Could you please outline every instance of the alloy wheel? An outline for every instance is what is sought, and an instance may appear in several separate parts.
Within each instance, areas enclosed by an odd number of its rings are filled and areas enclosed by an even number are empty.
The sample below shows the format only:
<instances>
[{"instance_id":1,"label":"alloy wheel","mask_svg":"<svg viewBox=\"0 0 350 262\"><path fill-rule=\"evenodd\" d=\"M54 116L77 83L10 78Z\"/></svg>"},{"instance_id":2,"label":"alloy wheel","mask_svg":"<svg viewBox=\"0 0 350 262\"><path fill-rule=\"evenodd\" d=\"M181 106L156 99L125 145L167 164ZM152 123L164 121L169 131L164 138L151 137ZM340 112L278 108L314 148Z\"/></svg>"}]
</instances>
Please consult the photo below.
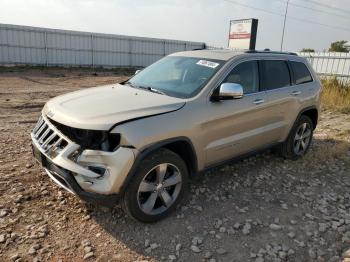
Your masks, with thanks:
<instances>
[{"instance_id":1,"label":"alloy wheel","mask_svg":"<svg viewBox=\"0 0 350 262\"><path fill-rule=\"evenodd\" d=\"M310 125L307 123L302 123L298 128L294 139L293 148L295 154L298 155L303 155L306 151L311 141L311 137L312 131Z\"/></svg>"},{"instance_id":2,"label":"alloy wheel","mask_svg":"<svg viewBox=\"0 0 350 262\"><path fill-rule=\"evenodd\" d=\"M161 213L167 210L176 200L181 190L182 184L182 178L181 173L178 168L174 165L169 163L162 163L152 168L144 177L139 186L137 196L137 201L139 206L144 213L151 215L156 215Z\"/></svg>"}]
</instances>

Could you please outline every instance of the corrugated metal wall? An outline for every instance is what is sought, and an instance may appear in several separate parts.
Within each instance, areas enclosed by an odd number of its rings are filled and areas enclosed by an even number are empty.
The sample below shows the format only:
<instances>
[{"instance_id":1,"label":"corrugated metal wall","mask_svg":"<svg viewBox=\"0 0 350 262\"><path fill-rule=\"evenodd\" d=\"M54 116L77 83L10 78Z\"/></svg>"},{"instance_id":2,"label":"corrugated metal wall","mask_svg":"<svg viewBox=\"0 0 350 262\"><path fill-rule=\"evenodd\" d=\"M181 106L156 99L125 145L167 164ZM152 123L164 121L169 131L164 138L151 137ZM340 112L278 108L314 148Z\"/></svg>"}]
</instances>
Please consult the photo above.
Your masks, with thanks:
<instances>
[{"instance_id":1,"label":"corrugated metal wall","mask_svg":"<svg viewBox=\"0 0 350 262\"><path fill-rule=\"evenodd\" d=\"M164 56L175 52L200 48L204 47L205 43L139 37L72 31L23 26L4 24L0 24L0 64L22 64L56 66L82 66L105 67L143 67L150 64Z\"/></svg>"}]
</instances>

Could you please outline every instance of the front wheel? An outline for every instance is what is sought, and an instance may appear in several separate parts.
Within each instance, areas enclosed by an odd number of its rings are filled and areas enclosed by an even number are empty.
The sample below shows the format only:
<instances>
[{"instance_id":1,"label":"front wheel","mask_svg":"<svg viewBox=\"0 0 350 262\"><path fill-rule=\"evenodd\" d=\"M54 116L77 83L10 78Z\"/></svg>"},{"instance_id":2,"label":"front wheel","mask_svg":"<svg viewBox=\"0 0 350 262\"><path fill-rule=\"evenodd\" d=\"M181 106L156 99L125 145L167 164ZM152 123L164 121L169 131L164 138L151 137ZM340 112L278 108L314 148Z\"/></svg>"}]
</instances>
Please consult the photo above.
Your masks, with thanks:
<instances>
[{"instance_id":1,"label":"front wheel","mask_svg":"<svg viewBox=\"0 0 350 262\"><path fill-rule=\"evenodd\" d=\"M158 151L153 153L145 158L141 163L137 170L124 195L122 202L124 210L132 217L142 222L155 222L164 218L170 214L175 209L177 205L184 197L188 190L188 171L185 163L180 156L169 150L165 149L161 149Z\"/></svg>"},{"instance_id":2,"label":"front wheel","mask_svg":"<svg viewBox=\"0 0 350 262\"><path fill-rule=\"evenodd\" d=\"M311 144L313 133L314 128L312 120L306 115L302 115L296 122L291 131L288 137L284 143L280 146L279 150L282 156L286 158L293 159L297 159L301 157L306 154Z\"/></svg>"}]
</instances>

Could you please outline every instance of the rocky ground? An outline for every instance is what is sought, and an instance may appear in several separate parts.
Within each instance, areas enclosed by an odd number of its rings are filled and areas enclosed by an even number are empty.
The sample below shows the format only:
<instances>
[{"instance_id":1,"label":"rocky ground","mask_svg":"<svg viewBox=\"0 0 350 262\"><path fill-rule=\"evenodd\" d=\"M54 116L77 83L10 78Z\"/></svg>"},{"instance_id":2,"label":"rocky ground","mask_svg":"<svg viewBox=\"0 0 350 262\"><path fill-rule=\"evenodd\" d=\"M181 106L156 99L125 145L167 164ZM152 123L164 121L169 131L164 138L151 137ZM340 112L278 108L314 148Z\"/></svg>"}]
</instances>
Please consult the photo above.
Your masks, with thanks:
<instances>
[{"instance_id":1,"label":"rocky ground","mask_svg":"<svg viewBox=\"0 0 350 262\"><path fill-rule=\"evenodd\" d=\"M329 112L323 112L311 149L306 157L297 161L286 161L268 152L213 170L193 179L189 199L169 218L156 224L146 225L132 220L125 216L117 205L113 210L86 204L54 185L31 156L29 133L38 118L41 107L50 98L62 93L96 85L118 82L127 77L120 73L99 71L54 69L48 70L17 69L0 72L0 252L0 261L203 261L350 261L350 116Z\"/></svg>"}]
</instances>

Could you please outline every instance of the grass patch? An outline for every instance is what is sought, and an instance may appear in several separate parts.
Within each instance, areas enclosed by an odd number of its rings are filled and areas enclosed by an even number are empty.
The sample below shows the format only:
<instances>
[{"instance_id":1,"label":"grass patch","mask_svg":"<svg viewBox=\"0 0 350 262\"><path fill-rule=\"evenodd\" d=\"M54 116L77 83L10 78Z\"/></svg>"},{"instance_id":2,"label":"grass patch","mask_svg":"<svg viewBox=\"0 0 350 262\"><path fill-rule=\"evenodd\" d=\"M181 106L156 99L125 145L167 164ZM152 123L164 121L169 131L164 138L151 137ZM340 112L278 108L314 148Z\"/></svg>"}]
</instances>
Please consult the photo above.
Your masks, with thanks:
<instances>
[{"instance_id":1,"label":"grass patch","mask_svg":"<svg viewBox=\"0 0 350 262\"><path fill-rule=\"evenodd\" d=\"M322 163L327 162L336 158L340 158L345 160L346 162L350 164L348 153L350 149L350 145L348 141L342 140L341 138L337 139L330 138L324 139L319 139L315 138L314 142L311 149L313 153L305 155L305 159L308 160L312 161L316 159L317 159L317 162Z\"/></svg>"},{"instance_id":2,"label":"grass patch","mask_svg":"<svg viewBox=\"0 0 350 262\"><path fill-rule=\"evenodd\" d=\"M337 79L333 78L332 79L322 80L323 88L321 95L321 99L322 107L327 110L337 111L339 112L346 113L350 113L350 84L344 84L340 83Z\"/></svg>"}]
</instances>

